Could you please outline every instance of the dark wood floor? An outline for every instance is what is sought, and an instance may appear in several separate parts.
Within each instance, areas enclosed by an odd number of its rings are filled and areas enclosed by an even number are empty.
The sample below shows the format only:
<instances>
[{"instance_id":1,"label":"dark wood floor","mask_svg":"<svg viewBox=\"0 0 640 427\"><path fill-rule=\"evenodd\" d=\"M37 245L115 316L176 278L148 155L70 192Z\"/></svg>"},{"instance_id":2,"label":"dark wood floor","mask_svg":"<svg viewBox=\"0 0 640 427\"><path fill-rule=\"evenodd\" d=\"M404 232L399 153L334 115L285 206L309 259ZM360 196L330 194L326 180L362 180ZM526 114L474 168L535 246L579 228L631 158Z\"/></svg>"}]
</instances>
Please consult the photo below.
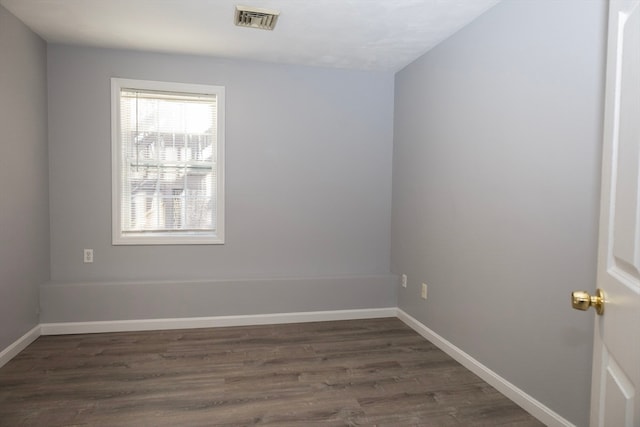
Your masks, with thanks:
<instances>
[{"instance_id":1,"label":"dark wood floor","mask_svg":"<svg viewBox=\"0 0 640 427\"><path fill-rule=\"evenodd\" d=\"M527 413L398 320L398 318L263 326L123 333L113 333L40 337L24 351L0 369L0 426L233 426L256 425L285 426L342 426L365 425L394 426L538 426L542 425Z\"/></svg>"}]
</instances>

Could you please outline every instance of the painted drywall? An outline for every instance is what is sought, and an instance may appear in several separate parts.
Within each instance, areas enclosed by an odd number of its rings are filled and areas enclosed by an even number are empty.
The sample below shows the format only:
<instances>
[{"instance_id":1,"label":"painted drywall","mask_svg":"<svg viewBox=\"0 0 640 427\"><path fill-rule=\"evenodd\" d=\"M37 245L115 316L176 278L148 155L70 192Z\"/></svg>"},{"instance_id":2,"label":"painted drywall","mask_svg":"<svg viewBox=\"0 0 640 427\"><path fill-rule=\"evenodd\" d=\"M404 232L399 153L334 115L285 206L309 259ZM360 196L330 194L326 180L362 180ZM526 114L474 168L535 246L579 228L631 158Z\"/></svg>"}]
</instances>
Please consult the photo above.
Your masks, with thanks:
<instances>
[{"instance_id":1,"label":"painted drywall","mask_svg":"<svg viewBox=\"0 0 640 427\"><path fill-rule=\"evenodd\" d=\"M398 290L399 307L512 383L578 426L587 426L594 314L570 310L569 295L573 289L595 289L595 276L606 25L606 1L538 1L505 1L395 75L395 104L392 223L392 272L408 275L408 288ZM428 283L428 301L420 299L420 283Z\"/></svg>"},{"instance_id":2,"label":"painted drywall","mask_svg":"<svg viewBox=\"0 0 640 427\"><path fill-rule=\"evenodd\" d=\"M112 283L127 283L130 288L140 287L137 304L128 315L163 316L168 314L183 315L182 309L166 309L176 303L148 283L173 282L173 295L192 291L183 298L211 302L209 311L198 315L219 315L216 306L229 301L224 311L229 315L242 308L232 302L239 298L251 299L264 294L264 281L281 278L291 287L326 277L330 294L320 309L396 306L390 271L390 233L394 74L266 64L255 62L52 45L48 49L51 248L52 281L43 292L43 322L57 319L80 320L84 302L59 306L51 302L64 300L65 289L87 288L94 299ZM225 245L172 246L115 246L111 245L110 77L223 85L226 89L226 239ZM257 304L255 314L274 312L271 298L288 302L291 311L304 311L308 304L298 290L282 290ZM254 282L254 289L238 286L237 295L219 281ZM82 248L94 248L94 264L82 263ZM374 277L371 292L361 291L360 277ZM105 306L99 316L122 314L119 308ZM381 279L389 289L381 300L378 287ZM148 301L159 307L156 311L148 312ZM199 286L182 286L185 281L196 281Z\"/></svg>"},{"instance_id":3,"label":"painted drywall","mask_svg":"<svg viewBox=\"0 0 640 427\"><path fill-rule=\"evenodd\" d=\"M44 42L4 8L0 5L0 181L2 185L0 195L0 351L5 348L38 324L38 290L40 285L49 279L49 247L47 133L46 46Z\"/></svg>"},{"instance_id":4,"label":"painted drywall","mask_svg":"<svg viewBox=\"0 0 640 427\"><path fill-rule=\"evenodd\" d=\"M317 312L345 310L395 307L394 287L390 285L391 275L373 275L369 276L227 280L191 281L112 282L51 284L42 288L41 297L42 305L48 309L43 312L42 323L105 321L139 319L169 319L220 316L249 316L259 314Z\"/></svg>"}]
</instances>

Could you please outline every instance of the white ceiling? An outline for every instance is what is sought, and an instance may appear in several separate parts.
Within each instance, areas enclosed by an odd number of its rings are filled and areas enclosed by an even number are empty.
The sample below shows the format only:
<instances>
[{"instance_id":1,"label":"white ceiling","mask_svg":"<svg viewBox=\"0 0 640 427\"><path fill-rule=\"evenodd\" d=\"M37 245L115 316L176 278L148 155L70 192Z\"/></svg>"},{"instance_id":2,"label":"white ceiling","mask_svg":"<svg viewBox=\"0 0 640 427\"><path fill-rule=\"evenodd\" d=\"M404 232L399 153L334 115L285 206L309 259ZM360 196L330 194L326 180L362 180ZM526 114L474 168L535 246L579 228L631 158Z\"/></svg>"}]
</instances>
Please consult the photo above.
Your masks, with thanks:
<instances>
[{"instance_id":1,"label":"white ceiling","mask_svg":"<svg viewBox=\"0 0 640 427\"><path fill-rule=\"evenodd\" d=\"M283 63L358 69L397 71L473 20L501 0L0 0L2 5L48 42L173 53L205 55ZM234 26L233 21L236 4L279 10L280 16L274 32Z\"/></svg>"}]
</instances>

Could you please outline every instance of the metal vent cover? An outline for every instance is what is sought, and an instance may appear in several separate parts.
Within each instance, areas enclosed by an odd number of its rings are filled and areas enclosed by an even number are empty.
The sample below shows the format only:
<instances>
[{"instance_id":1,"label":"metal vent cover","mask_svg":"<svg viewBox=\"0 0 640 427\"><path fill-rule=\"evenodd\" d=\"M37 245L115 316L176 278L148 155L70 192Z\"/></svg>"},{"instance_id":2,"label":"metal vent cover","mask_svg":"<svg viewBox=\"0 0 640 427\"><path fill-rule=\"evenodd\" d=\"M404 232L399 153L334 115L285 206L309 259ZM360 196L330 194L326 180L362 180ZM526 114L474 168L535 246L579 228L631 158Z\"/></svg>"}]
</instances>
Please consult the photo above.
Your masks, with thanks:
<instances>
[{"instance_id":1,"label":"metal vent cover","mask_svg":"<svg viewBox=\"0 0 640 427\"><path fill-rule=\"evenodd\" d=\"M239 26L262 29L269 30L273 30L276 24L279 15L279 11L242 6L236 6L235 19L235 24Z\"/></svg>"}]
</instances>

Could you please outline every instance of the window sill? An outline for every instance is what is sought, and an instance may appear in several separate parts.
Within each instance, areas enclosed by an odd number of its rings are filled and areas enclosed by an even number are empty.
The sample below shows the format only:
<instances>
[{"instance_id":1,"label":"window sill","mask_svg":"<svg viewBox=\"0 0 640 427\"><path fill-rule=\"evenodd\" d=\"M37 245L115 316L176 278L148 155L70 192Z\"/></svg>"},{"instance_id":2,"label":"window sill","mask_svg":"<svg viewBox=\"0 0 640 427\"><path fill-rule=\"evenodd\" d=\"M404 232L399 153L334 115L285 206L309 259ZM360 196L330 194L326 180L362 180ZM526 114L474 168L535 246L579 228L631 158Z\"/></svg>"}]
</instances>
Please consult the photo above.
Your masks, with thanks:
<instances>
[{"instance_id":1,"label":"window sill","mask_svg":"<svg viewBox=\"0 0 640 427\"><path fill-rule=\"evenodd\" d=\"M150 234L144 233L137 234L131 232L126 235L113 236L112 245L215 245L224 244L224 239L221 235L215 234L173 234L169 236L165 234Z\"/></svg>"}]
</instances>

